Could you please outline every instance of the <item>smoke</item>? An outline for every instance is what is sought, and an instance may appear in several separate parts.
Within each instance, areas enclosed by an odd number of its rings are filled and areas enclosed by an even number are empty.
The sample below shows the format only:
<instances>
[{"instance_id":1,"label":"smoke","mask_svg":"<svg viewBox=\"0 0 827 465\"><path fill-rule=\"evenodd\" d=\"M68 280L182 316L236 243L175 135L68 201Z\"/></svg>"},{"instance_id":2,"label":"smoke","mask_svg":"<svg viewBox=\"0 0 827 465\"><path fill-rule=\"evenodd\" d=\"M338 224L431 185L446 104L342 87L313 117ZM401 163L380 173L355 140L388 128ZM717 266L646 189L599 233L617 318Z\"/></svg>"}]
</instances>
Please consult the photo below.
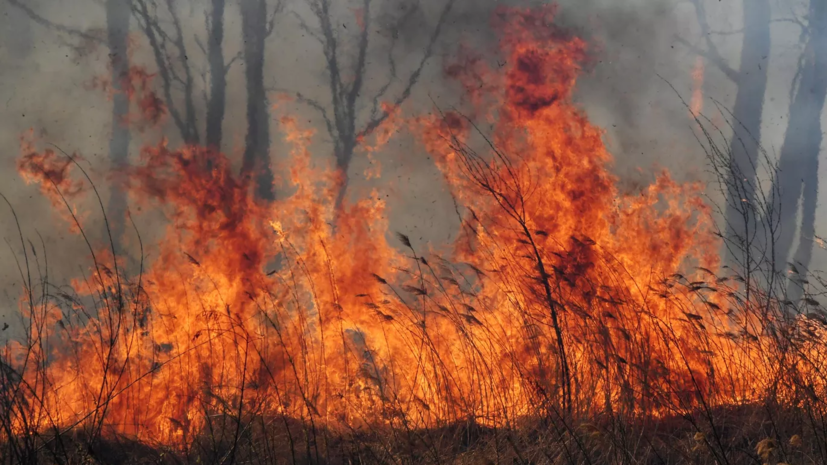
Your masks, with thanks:
<instances>
[{"instance_id":1,"label":"smoke","mask_svg":"<svg viewBox=\"0 0 827 465\"><path fill-rule=\"evenodd\" d=\"M692 74L698 55L685 44L701 45L700 29L696 19L696 11L691 2L670 0L639 0L619 2L608 0L559 0L558 22L565 29L589 42L592 59L580 81L577 99L594 122L606 130L606 140L616 159L615 171L625 180L637 184L650 180L651 176L640 176L638 167L651 174L653 165L671 169L678 179L698 179L703 177L704 155L694 139L691 120L681 98L688 102L693 89ZM451 25L443 40L443 54L455 52L457 43L466 43L481 51L496 51L497 36L490 26L490 18L496 8L503 5L536 6L546 3L541 1L481 1L460 3L454 8ZM706 97L714 97L726 104L728 96L734 91L734 84L714 69L708 69L704 77L703 90ZM738 31L739 11L730 3L707 7L710 20L723 30ZM412 51L424 41L426 27L418 26L400 30L400 36ZM719 49L736 65L740 44L724 36L724 43ZM429 85L428 92L441 98L452 90L441 82ZM430 8L438 8L439 2L430 2Z\"/></svg>"},{"instance_id":2,"label":"smoke","mask_svg":"<svg viewBox=\"0 0 827 465\"><path fill-rule=\"evenodd\" d=\"M615 157L614 170L629 190L651 180L653 165L668 168L679 179L704 179L704 155L695 139L689 112L669 84L688 102L693 89L692 71L704 43L691 0L559 0L559 25L590 42L592 60L580 82L576 98L595 123L606 130L605 139ZM0 143L4 155L0 163L0 190L15 206L28 236L40 232L58 270L55 280L76 274L81 253L77 239L61 232L66 229L34 187L24 185L14 171L19 135L32 127L39 139L85 155L94 178L104 185L108 166L108 141L111 130L111 102L101 90L89 90L88 81L109 71L106 44L88 43L34 18L7 0L0 0L0 118ZM456 215L438 170L412 139L400 132L372 162L362 155L353 161L351 196L376 194L389 201L391 228L407 232L417 247L445 243L456 231ZM445 6L445 0L374 0L362 115L370 110L370 97L387 85L387 96L403 93L407 78L417 67ZM265 86L272 95L300 93L329 111L330 90L324 50L317 38L319 24L306 0L286 1L267 43L264 66ZM453 84L442 79L443 62L464 42L482 53L496 50L496 35L489 25L493 9L501 5L530 6L545 3L538 0L457 0L405 105L409 112L428 111L435 101L447 107L452 105ZM769 58L770 84L765 107L763 143L772 155L784 136L790 87L798 55L799 31L792 22L773 24L773 52ZM227 2L223 51L228 63L223 150L239 161L244 147L246 93L242 60L232 60L242 49L241 21L236 2ZM207 59L200 48L206 38L209 1L180 1L181 25L194 80L195 109L199 126L204 124L208 83L197 72L207 68ZM35 13L61 27L97 36L106 29L105 13L99 1L85 0L54 2L41 0L24 3ZM736 66L740 50L741 2L702 1L723 60ZM277 116L289 111L318 130L313 152L320 163L332 161L333 149L320 112L307 104L281 104L271 119L273 161L285 160ZM333 1L334 32L340 40L339 54L351 65L358 52L356 44L363 1ZM731 106L736 86L717 67L707 63L704 75L705 112L716 113L712 99ZM19 278L13 266L7 265L0 270L0 289L10 289L9 300L2 305L0 320L11 317ZM131 60L152 70L156 67L144 36L133 20ZM175 144L181 139L169 119L163 127L134 135L129 156L134 157L140 144L166 136ZM11 240L16 234L8 212L2 210L2 235ZM374 163L381 165L382 178L367 180L360 174ZM164 222L159 218L141 224L141 233L151 236ZM774 19L788 18L799 10L777 7ZM13 263L9 251L4 263ZM19 254L18 244L9 248Z\"/></svg>"}]
</instances>

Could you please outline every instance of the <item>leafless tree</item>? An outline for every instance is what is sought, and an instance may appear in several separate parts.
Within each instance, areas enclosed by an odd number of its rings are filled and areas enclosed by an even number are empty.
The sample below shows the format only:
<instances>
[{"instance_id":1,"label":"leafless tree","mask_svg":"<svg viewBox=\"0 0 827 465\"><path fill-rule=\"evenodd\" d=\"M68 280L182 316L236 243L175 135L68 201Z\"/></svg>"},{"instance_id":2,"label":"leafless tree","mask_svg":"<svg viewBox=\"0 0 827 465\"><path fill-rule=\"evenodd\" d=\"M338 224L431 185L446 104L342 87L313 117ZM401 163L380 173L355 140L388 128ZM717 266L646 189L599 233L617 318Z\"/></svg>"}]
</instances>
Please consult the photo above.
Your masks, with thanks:
<instances>
[{"instance_id":1,"label":"leafless tree","mask_svg":"<svg viewBox=\"0 0 827 465\"><path fill-rule=\"evenodd\" d=\"M107 40L109 45L111 65L111 80L114 91L112 113L112 135L110 141L110 156L114 169L122 169L127 162L130 139L130 130L124 123L125 118L129 111L129 98L123 91L123 81L129 70L129 62L127 52L127 46L130 23L130 14L124 0L106 0ZM113 224L113 235L116 239L121 237L124 231L124 216L127 209L125 192L115 187L109 201L109 211L112 217L117 219Z\"/></svg>"},{"instance_id":2,"label":"leafless tree","mask_svg":"<svg viewBox=\"0 0 827 465\"><path fill-rule=\"evenodd\" d=\"M130 130L124 124L129 111L129 98L123 90L124 79L129 71L129 58L127 52L127 41L130 28L129 0L105 0L104 5L106 16L106 38L57 23L45 17L20 0L6 0L12 5L22 11L34 22L56 33L65 44L72 46L78 46L67 41L64 37L82 41L105 45L109 50L110 78L113 91L113 100L111 120L112 130L109 147L110 159L115 170L122 167L127 161L130 138ZM111 226L113 238L118 241L124 230L124 221L126 209L126 201L125 192L115 186L111 191L109 202L109 211L113 220Z\"/></svg>"},{"instance_id":3,"label":"leafless tree","mask_svg":"<svg viewBox=\"0 0 827 465\"><path fill-rule=\"evenodd\" d=\"M247 120L248 124L242 170L242 175L255 178L255 194L259 199L270 200L274 199L273 186L273 176L270 164L270 155L269 106L264 83L265 39L274 31L275 14L281 10L281 1L268 12L267 0L240 0L243 41L243 55L245 67L245 78L247 90Z\"/></svg>"},{"instance_id":4,"label":"leafless tree","mask_svg":"<svg viewBox=\"0 0 827 465\"><path fill-rule=\"evenodd\" d=\"M730 188L725 193L728 197L724 218L726 222L726 236L748 244L759 239L758 231L750 230L749 225L754 224L754 210L750 205L756 196L751 187L756 185L755 180L760 148L762 112L767 85L767 64L771 43L770 33L771 11L769 0L745 0L742 10L743 26L743 36L739 68L735 71L720 53L713 39L716 32L712 30L708 22L703 0L693 0L697 14L705 47L701 48L684 41L690 48L704 57L738 86L732 114L731 163L735 165L730 173L738 173L738 178L724 184ZM743 257L732 256L732 250L744 249L727 249L727 263L745 268Z\"/></svg>"},{"instance_id":5,"label":"leafless tree","mask_svg":"<svg viewBox=\"0 0 827 465\"><path fill-rule=\"evenodd\" d=\"M401 77L398 63L401 54L399 50L399 31L422 14L421 5L414 1L402 3L398 13L391 16L381 14L373 0L360 0L348 6L357 16L357 30L353 32L340 28L333 9L334 2L330 0L310 0L310 7L318 26L312 26L299 17L301 27L322 46L325 62L325 72L330 94L330 102L321 102L297 93L299 100L309 105L321 114L333 143L337 169L340 175L340 184L336 202L337 212L345 197L348 186L348 170L361 140L372 133L390 116L388 110L381 105L383 100L395 107L405 102L420 79L425 65L432 56L437 41L456 0L447 0L442 8L436 23L429 35L420 59L413 69ZM376 28L390 33L390 43L384 60L370 60L369 55ZM373 78L373 72L381 73L382 84L369 96L366 83ZM392 86L400 80L403 85L394 96L391 91ZM355 44L355 53L348 53L349 40Z\"/></svg>"},{"instance_id":6,"label":"leafless tree","mask_svg":"<svg viewBox=\"0 0 827 465\"><path fill-rule=\"evenodd\" d=\"M220 149L222 138L222 129L226 103L226 76L228 67L225 62L223 50L224 32L224 17L226 0L211 0L212 11L210 15L206 17L208 32L208 38L207 53L210 77L210 96L207 104L206 127L206 145Z\"/></svg>"},{"instance_id":7,"label":"leafless tree","mask_svg":"<svg viewBox=\"0 0 827 465\"><path fill-rule=\"evenodd\" d=\"M183 141L192 144L202 142L197 122L196 103L196 70L190 59L191 52L188 48L181 16L181 4L170 0L130 0L131 9L150 46L161 83L163 97L168 111ZM212 3L213 10L204 17L210 34L209 41L209 52L201 46L202 51L208 55L212 81L211 96L223 99L225 76L229 66L223 64L223 54L221 50L223 35L223 1L220 1L216 10L216 2ZM216 73L219 56L221 52L220 72ZM219 116L223 119L223 115L213 115L213 119Z\"/></svg>"},{"instance_id":8,"label":"leafless tree","mask_svg":"<svg viewBox=\"0 0 827 465\"><path fill-rule=\"evenodd\" d=\"M811 0L807 20L802 36L806 41L799 63L793 86L787 129L779 158L779 170L777 195L775 201L780 212L782 229L775 250L775 262L780 267L786 267L789 259L799 266L802 273L806 273L812 256L815 233L815 218L818 189L818 165L822 139L822 115L827 94L827 0ZM801 284L790 280L787 293L793 301L802 296ZM798 231L799 245L794 255L790 257L796 231L796 219L799 209L799 201L801 201L802 217Z\"/></svg>"},{"instance_id":9,"label":"leafless tree","mask_svg":"<svg viewBox=\"0 0 827 465\"><path fill-rule=\"evenodd\" d=\"M221 148L226 101L227 74L235 62L243 60L248 93L247 106L248 129L242 172L252 177L255 172L256 194L263 199L273 199L272 174L269 161L269 115L267 98L264 88L265 39L273 32L276 15L281 11L281 2L269 2L265 0L238 0L242 22L243 47L239 52L229 60L225 60L224 51L226 0L212 0L204 18L207 37L205 45L198 35L186 29L182 18L183 8L180 3L169 0L132 0L132 9L150 44L161 81L167 108L184 143L203 144L217 149ZM207 92L202 96L206 110L203 138L198 114L196 77L200 75ZM195 43L206 58L207 67L199 68L191 58L191 51L187 45L187 34L194 34Z\"/></svg>"}]
</instances>

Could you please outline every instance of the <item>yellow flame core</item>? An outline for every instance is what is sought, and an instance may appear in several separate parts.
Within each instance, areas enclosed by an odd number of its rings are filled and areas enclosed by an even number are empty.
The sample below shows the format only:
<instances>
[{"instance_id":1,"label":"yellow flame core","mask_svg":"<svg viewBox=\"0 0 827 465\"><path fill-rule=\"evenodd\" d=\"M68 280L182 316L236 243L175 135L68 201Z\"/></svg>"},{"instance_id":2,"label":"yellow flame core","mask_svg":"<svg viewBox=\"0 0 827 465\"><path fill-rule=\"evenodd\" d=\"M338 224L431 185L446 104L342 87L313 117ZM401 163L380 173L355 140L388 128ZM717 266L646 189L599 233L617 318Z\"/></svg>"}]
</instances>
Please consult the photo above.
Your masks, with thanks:
<instances>
[{"instance_id":1,"label":"yellow flame core","mask_svg":"<svg viewBox=\"0 0 827 465\"><path fill-rule=\"evenodd\" d=\"M469 418L488 425L508 425L525 416L562 409L583 414L671 415L692 410L703 400L708 406L746 402L759 397L776 377L773 346L746 303L732 305L739 288L717 277L718 250L700 183L680 184L662 172L652 185L633 195L619 193L601 133L570 99L587 50L582 40L562 33L553 24L554 9L499 9L494 19L507 65L493 69L467 49L445 71L462 86L467 106L459 111L402 121L395 107L389 123L365 149L373 156L404 122L438 164L464 215L452 257L423 256L402 236L400 250L387 243L386 205L375 196L333 208L341 176L333 169L313 167L308 149L314 132L283 116L280 126L292 148L288 173L293 194L266 205L251 198L249 184L233 176L227 158L209 149L189 146L174 150L165 143L143 148L142 163L129 171L127 186L135 204L162 209L171 222L151 265L143 274L125 278L111 255L96 251L97 267L60 302L22 298L23 315L39 323L36 336L55 343L31 348L12 342L4 351L37 395L22 394L44 414L35 419L39 428L99 422L111 431L172 445L200 432L216 414L320 421L331 427L385 424L426 427ZM19 168L30 180L46 184L33 174L48 168L81 194L52 151L37 153L29 143ZM816 346L805 346L809 365L827 360ZM482 138L469 119L489 122L493 130ZM824 383L809 366L801 372L819 390ZM48 360L45 378L25 367ZM90 316L88 301L95 301L96 314Z\"/></svg>"}]
</instances>

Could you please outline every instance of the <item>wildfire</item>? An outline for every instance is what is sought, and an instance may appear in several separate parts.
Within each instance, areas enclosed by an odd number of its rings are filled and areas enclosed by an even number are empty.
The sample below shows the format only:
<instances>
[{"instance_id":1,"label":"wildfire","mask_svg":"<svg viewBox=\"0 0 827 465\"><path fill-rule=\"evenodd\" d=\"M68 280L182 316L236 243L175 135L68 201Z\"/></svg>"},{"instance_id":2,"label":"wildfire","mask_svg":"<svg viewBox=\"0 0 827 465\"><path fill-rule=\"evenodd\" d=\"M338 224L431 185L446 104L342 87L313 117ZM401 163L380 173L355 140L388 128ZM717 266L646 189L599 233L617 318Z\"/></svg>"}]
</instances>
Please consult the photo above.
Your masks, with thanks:
<instances>
[{"instance_id":1,"label":"wildfire","mask_svg":"<svg viewBox=\"0 0 827 465\"><path fill-rule=\"evenodd\" d=\"M149 73L143 66L131 66L126 74L121 78L117 92L121 92L127 97L128 101L137 107L137 112L127 115L122 123L127 126L143 129L159 125L167 114L167 108L161 99L151 88L156 75ZM99 89L105 91L110 99L115 95L116 89L108 76L99 76L92 79L87 85L90 89Z\"/></svg>"},{"instance_id":2,"label":"wildfire","mask_svg":"<svg viewBox=\"0 0 827 465\"><path fill-rule=\"evenodd\" d=\"M703 402L716 405L752 400L772 378L766 359L773 356L755 318L732 304L739 287L718 276L717 245L700 183L680 184L662 172L651 186L635 194L620 194L601 132L571 100L587 44L554 26L555 8L498 10L494 18L505 66L489 66L469 49L445 69L466 96L464 109L410 119L407 126L436 160L462 210L462 231L449 258L423 254L402 234L389 244L384 203L373 196L335 210L338 176L334 169L312 168L308 147L314 133L287 116L279 124L292 149L287 179L294 193L269 204L259 203L223 154L204 147L170 148L166 142L143 148L140 162L123 173L133 204L161 210L170 221L151 262L128 274L125 259L99 250L89 279L74 283L74 293L41 301L29 296L20 301L26 315L45 305L44 326L53 345L11 358L42 392L27 399L51 414L40 419L40 428L80 424L172 445L202 431L216 413L229 412L236 418L292 418L336 427L392 424L427 427L469 418L488 425L504 425L536 412L587 414L620 411L632 416L685 413ZM71 164L50 151L38 152L28 143L19 168L25 179L41 183L43 193L77 197L83 185L70 176ZM26 357L49 361L45 379L24 370ZM375 155L392 134L388 129L368 152ZM491 134L474 129L477 119L491 124ZM402 117L394 110L394 129Z\"/></svg>"},{"instance_id":3,"label":"wildfire","mask_svg":"<svg viewBox=\"0 0 827 465\"><path fill-rule=\"evenodd\" d=\"M703 87L704 81L705 65L703 57L700 56L696 57L692 72L693 89L690 104L690 109L691 117L697 117L703 110Z\"/></svg>"}]
</instances>

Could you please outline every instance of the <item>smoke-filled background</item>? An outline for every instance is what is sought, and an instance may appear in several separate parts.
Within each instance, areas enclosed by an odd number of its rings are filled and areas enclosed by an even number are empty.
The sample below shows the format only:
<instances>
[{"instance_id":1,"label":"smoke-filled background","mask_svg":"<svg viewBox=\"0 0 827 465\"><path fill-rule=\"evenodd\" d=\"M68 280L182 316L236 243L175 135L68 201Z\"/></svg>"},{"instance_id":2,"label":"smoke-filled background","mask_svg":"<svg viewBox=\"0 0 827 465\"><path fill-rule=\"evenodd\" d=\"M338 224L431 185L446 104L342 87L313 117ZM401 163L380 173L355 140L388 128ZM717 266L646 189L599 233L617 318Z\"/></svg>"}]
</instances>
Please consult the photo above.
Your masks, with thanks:
<instances>
[{"instance_id":1,"label":"smoke-filled background","mask_svg":"<svg viewBox=\"0 0 827 465\"><path fill-rule=\"evenodd\" d=\"M38 144L78 153L112 209L121 209L108 174L113 166L136 160L140 147L168 137L171 145L190 143L219 146L236 163L238 172L271 170L274 188L260 188L261 197L278 196L289 148L282 140L279 117L293 114L303 126L315 128L314 159L348 173L347 198L377 194L387 199L391 229L407 233L418 247L442 247L454 236L459 222L441 176L425 152L403 128L379 151L370 156L354 142L386 122L380 102L399 103L404 116L455 106L456 84L444 78L443 70L463 45L491 55L484 58L496 64L496 35L489 22L497 5L537 5L540 1L447 0L175 0L0 0L0 190L14 207L25 236L45 245L54 282L76 276L85 265L86 249L34 185L27 187L16 172L21 136L31 129ZM819 24L823 0L668 0L561 0L558 24L589 42L591 54L576 96L594 123L602 127L624 190L640 189L663 167L680 180L711 180L688 104L724 129L721 143L732 137L757 138L768 155L789 165L786 191L799 190L804 205L817 206L820 137L791 136L790 115L801 111L798 121L820 122L824 97L817 83L824 70L817 57L827 51ZM169 110L159 126L125 128L116 122L125 116L123 94L110 76L134 66L154 75L149 87ZM14 259L20 248L12 212L3 203L0 232L10 245L3 251L0 286L4 293L0 322L15 325L20 279ZM149 244L163 224L163 217L143 215L137 229ZM791 198L793 218L783 226L793 231L808 213L798 214L800 199ZM825 255L815 246L810 268L823 269ZM816 207L814 228L823 231L825 212ZM723 203L721 194L711 184L710 200ZM748 143L735 153L759 151ZM90 235L104 237L100 222Z\"/></svg>"}]
</instances>

